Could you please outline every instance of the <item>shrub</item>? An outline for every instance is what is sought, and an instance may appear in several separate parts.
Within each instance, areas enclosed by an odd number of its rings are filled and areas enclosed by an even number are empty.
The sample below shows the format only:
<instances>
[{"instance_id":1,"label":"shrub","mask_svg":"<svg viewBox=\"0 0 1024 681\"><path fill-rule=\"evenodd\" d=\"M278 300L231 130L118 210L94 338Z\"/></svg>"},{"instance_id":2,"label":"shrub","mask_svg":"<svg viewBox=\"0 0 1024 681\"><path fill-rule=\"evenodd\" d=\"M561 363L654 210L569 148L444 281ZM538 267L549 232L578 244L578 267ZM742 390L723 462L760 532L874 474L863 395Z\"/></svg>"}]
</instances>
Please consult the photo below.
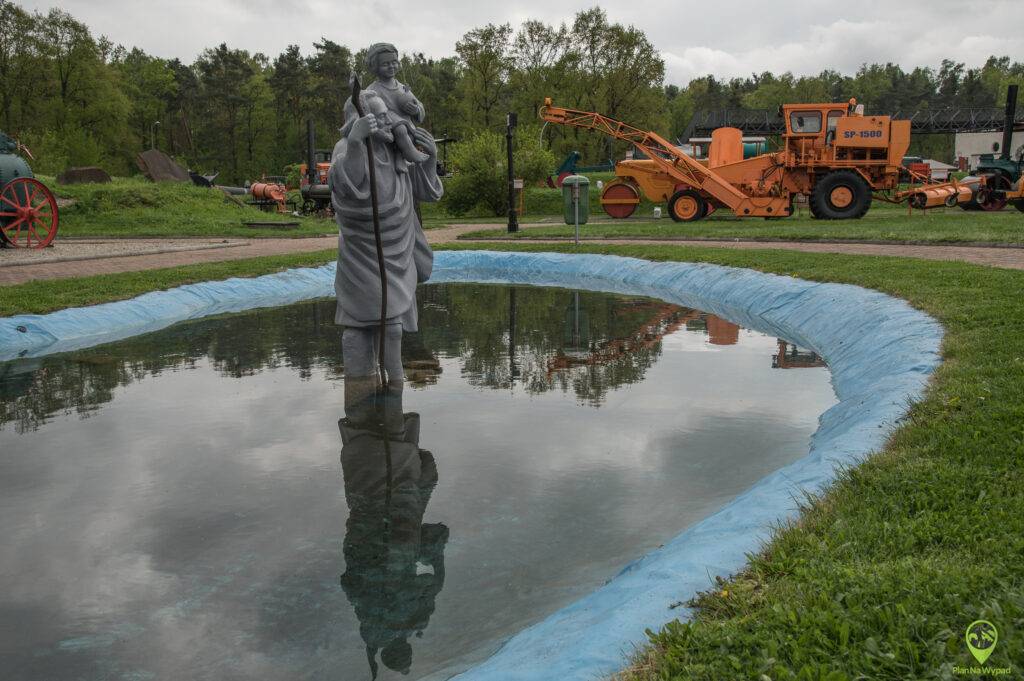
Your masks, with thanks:
<instances>
[{"instance_id":1,"label":"shrub","mask_svg":"<svg viewBox=\"0 0 1024 681\"><path fill-rule=\"evenodd\" d=\"M452 215L464 215L478 208L498 216L506 213L508 201L506 140L503 134L494 131L485 130L476 133L465 140L454 145L450 157L454 175L445 182L444 208ZM555 167L555 159L552 153L542 146L535 129L525 127L517 130L513 155L514 170L517 177L524 179L526 186L530 186L546 178Z\"/></svg>"}]
</instances>

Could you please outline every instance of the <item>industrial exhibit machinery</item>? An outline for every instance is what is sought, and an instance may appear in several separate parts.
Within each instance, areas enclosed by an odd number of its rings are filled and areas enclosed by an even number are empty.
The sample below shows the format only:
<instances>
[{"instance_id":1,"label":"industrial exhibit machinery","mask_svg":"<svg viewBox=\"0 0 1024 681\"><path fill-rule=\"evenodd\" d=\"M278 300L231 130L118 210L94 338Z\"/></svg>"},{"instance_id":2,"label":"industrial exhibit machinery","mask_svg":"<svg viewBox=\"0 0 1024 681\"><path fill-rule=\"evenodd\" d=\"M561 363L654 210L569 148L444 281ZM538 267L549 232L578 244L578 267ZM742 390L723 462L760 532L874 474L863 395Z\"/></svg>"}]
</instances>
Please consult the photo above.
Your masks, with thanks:
<instances>
[{"instance_id":1,"label":"industrial exhibit machinery","mask_svg":"<svg viewBox=\"0 0 1024 681\"><path fill-rule=\"evenodd\" d=\"M1018 86L1014 84L1008 86L1003 133L999 156L992 154L983 154L974 174L981 179L983 186L974 199L961 205L965 210L976 210L997 211L1003 209L1009 202L1024 213L1024 148L1016 151L1016 157L1012 148L1012 138L1015 120Z\"/></svg>"},{"instance_id":2,"label":"industrial exhibit machinery","mask_svg":"<svg viewBox=\"0 0 1024 681\"><path fill-rule=\"evenodd\" d=\"M910 121L893 120L886 116L867 116L854 99L846 103L791 104L780 107L785 123L780 150L745 158L741 130L724 126L713 131L707 160L697 160L658 135L594 113L555 107L549 97L539 112L544 121L600 132L633 145L647 159L620 161L616 166L616 179L606 185L601 198L602 205L612 217L629 217L644 196L656 203L667 202L669 215L676 221L696 221L723 207L739 217L781 218L792 214L794 197L806 194L812 216L823 219L847 219L863 217L874 199L896 203L907 202L915 208L951 206L970 201L986 188L985 178L937 183L925 182L900 190L899 172L910 141Z\"/></svg>"},{"instance_id":3,"label":"industrial exhibit machinery","mask_svg":"<svg viewBox=\"0 0 1024 681\"><path fill-rule=\"evenodd\" d=\"M578 164L582 156L579 151L571 151L556 170L554 174L546 178L546 184L551 188L560 188L565 178L571 175L580 174L591 172L604 172L613 170L615 164L610 158L603 163L590 166L582 166Z\"/></svg>"},{"instance_id":4,"label":"industrial exhibit machinery","mask_svg":"<svg viewBox=\"0 0 1024 681\"><path fill-rule=\"evenodd\" d=\"M714 315L655 301L641 300L626 301L622 304L633 312L644 311L649 313L630 334L595 343L588 340L586 330L586 315L581 316L578 292L575 292L575 304L567 313L566 345L547 361L546 375L549 380L555 373L583 366L593 367L612 364L624 356L652 348L666 336L670 335L685 325L689 331L702 330L707 332L709 344L719 346L734 345L738 342L740 327Z\"/></svg>"},{"instance_id":5,"label":"industrial exhibit machinery","mask_svg":"<svg viewBox=\"0 0 1024 681\"><path fill-rule=\"evenodd\" d=\"M251 197L250 204L264 211L276 210L279 214L287 214L289 210L288 206L291 202L288 197L287 190L284 184L276 182L267 182L262 180L251 184L248 188L248 193Z\"/></svg>"},{"instance_id":6,"label":"industrial exhibit machinery","mask_svg":"<svg viewBox=\"0 0 1024 681\"><path fill-rule=\"evenodd\" d=\"M307 162L300 165L300 193L303 200L301 210L303 214L328 213L332 212L331 195L328 179L332 151L327 149L315 149L315 132L313 120L307 118Z\"/></svg>"},{"instance_id":7,"label":"industrial exhibit machinery","mask_svg":"<svg viewBox=\"0 0 1024 681\"><path fill-rule=\"evenodd\" d=\"M46 186L35 178L27 162L18 153L23 152L31 159L31 153L23 146L0 131L0 247L43 248L50 244L56 236L59 222L58 208L54 196Z\"/></svg>"}]
</instances>

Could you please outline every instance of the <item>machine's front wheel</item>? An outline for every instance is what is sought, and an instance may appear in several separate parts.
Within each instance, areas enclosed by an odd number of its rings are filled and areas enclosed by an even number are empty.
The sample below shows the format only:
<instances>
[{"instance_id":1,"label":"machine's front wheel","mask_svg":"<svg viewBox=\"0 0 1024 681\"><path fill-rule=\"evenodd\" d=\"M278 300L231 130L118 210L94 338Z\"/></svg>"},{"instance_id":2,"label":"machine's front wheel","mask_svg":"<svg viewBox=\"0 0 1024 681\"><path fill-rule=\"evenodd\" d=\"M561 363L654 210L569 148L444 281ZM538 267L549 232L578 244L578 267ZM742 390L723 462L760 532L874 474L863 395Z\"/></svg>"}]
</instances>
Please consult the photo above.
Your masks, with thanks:
<instances>
[{"instance_id":1,"label":"machine's front wheel","mask_svg":"<svg viewBox=\"0 0 1024 681\"><path fill-rule=\"evenodd\" d=\"M672 195L668 202L668 211L673 220L679 222L686 222L699 220L707 214L708 206L704 198L697 192L693 190L681 190Z\"/></svg>"},{"instance_id":2,"label":"machine's front wheel","mask_svg":"<svg viewBox=\"0 0 1024 681\"><path fill-rule=\"evenodd\" d=\"M1014 202L1014 207L1019 211L1023 213L1024 213L1024 199L1019 199Z\"/></svg>"},{"instance_id":3,"label":"machine's front wheel","mask_svg":"<svg viewBox=\"0 0 1024 681\"><path fill-rule=\"evenodd\" d=\"M864 216L871 204L871 189L863 177L854 171L844 170L837 170L827 174L818 181L812 190L809 202L813 216L823 219L856 219Z\"/></svg>"}]
</instances>

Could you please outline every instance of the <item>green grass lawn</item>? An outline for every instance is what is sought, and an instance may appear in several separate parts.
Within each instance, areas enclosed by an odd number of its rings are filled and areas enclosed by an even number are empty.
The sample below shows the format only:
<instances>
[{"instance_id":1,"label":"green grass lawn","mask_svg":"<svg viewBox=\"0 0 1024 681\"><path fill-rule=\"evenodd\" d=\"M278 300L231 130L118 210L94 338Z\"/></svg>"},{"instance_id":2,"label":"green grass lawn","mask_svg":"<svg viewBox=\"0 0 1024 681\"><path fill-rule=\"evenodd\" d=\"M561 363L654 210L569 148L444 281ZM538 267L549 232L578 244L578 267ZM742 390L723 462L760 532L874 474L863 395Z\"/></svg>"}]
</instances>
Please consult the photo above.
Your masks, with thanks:
<instances>
[{"instance_id":1,"label":"green grass lawn","mask_svg":"<svg viewBox=\"0 0 1024 681\"><path fill-rule=\"evenodd\" d=\"M78 307L130 298L150 291L161 290L192 283L236 277L252 277L297 267L316 266L335 260L337 256L336 248L323 251L189 265L170 268L76 278L44 280L9 286L0 286L0 317L18 314L42 314L69 307Z\"/></svg>"},{"instance_id":2,"label":"green grass lawn","mask_svg":"<svg viewBox=\"0 0 1024 681\"><path fill-rule=\"evenodd\" d=\"M598 223L581 226L581 236L585 238L625 238L636 237L659 238L728 238L802 240L813 239L846 240L899 241L935 243L992 243L1024 245L1024 214L1011 207L995 213L967 212L957 208L943 208L909 214L906 208L875 202L865 217L858 220L829 221L812 219L807 213L777 220L738 219L722 210L703 220L687 223L677 223L666 217L659 220L651 220L652 208L642 205L630 219L612 221L599 208L590 214ZM476 231L462 236L466 239L499 237L524 239L573 236L573 227L557 224L543 227L533 227L510 236L500 229Z\"/></svg>"},{"instance_id":3,"label":"green grass lawn","mask_svg":"<svg viewBox=\"0 0 1024 681\"><path fill-rule=\"evenodd\" d=\"M951 262L762 250L749 251L650 245L618 247L584 243L578 251L739 266L815 280L858 284L899 297L939 319L946 329L942 363L923 402L915 405L882 452L845 474L824 496L807 500L799 522L781 528L741 575L725 576L695 601L695 620L651 633L651 643L622 679L736 679L830 681L861 679L952 679L954 667L974 664L962 639L966 625L977 619L991 620L999 629L999 641L987 667L1013 667L1012 679L1024 672L1024 393L1024 272ZM288 267L332 261L334 252L325 252L4 287L0 314L50 310L111 300L203 279L256 275ZM505 243L497 249L575 251L570 245ZM473 244L454 244L450 248L474 248Z\"/></svg>"},{"instance_id":4,"label":"green grass lawn","mask_svg":"<svg viewBox=\"0 0 1024 681\"><path fill-rule=\"evenodd\" d=\"M248 206L240 206L215 189L197 187L189 183L154 183L141 178L117 178L108 184L59 185L49 177L44 180L58 198L74 200L72 204L61 208L58 237L197 237L220 236L249 237L295 237L337 233L333 220L282 215ZM284 222L300 222L298 229L255 229L244 226L245 221ZM248 196L233 197L244 204Z\"/></svg>"}]
</instances>

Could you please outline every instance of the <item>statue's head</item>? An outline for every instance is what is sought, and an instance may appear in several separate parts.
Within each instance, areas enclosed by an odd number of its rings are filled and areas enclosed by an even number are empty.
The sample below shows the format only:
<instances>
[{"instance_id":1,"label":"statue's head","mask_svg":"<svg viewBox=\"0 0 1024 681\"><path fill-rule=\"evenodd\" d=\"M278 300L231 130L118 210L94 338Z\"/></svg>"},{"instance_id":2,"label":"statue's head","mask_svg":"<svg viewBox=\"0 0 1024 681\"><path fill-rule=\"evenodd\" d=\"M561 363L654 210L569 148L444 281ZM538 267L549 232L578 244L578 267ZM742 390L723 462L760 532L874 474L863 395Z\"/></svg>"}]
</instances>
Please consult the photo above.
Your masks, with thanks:
<instances>
[{"instance_id":1,"label":"statue's head","mask_svg":"<svg viewBox=\"0 0 1024 681\"><path fill-rule=\"evenodd\" d=\"M366 67L379 78L393 78L397 73L400 66L399 57L397 49L393 44L387 43L375 43L368 48L366 58Z\"/></svg>"},{"instance_id":2,"label":"statue's head","mask_svg":"<svg viewBox=\"0 0 1024 681\"><path fill-rule=\"evenodd\" d=\"M404 674L408 674L411 666L413 654L411 645L405 639L395 639L388 644L381 652L381 661L390 669Z\"/></svg>"},{"instance_id":3,"label":"statue's head","mask_svg":"<svg viewBox=\"0 0 1024 681\"><path fill-rule=\"evenodd\" d=\"M392 121L386 104L379 94L371 90L362 90L359 95L359 100L365 115L372 115L376 117L378 127L374 137L386 142L393 142L393 135L391 131ZM345 105L345 124L340 130L341 137L346 137L352 126L359 116L351 98L347 98Z\"/></svg>"}]
</instances>

